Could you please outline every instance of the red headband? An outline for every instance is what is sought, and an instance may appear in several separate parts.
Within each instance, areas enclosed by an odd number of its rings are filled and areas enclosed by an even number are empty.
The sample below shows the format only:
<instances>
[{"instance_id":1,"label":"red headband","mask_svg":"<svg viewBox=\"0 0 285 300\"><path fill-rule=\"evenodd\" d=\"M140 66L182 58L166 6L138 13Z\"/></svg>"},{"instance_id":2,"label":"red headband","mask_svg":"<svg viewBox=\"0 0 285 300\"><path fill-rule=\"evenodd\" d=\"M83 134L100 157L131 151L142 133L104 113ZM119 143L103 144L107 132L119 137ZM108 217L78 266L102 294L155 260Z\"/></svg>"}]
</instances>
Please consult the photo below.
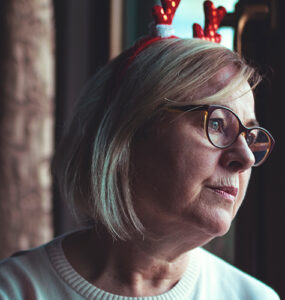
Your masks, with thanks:
<instances>
[{"instance_id":1,"label":"red headband","mask_svg":"<svg viewBox=\"0 0 285 300\"><path fill-rule=\"evenodd\" d=\"M156 5L152 8L152 14L154 18L154 23L152 29L152 35L141 39L133 46L131 51L131 55L128 59L125 68L124 72L139 53L144 49L157 40L177 38L174 34L174 30L171 25L176 11L178 7L181 0L161 0L162 6ZM225 8L221 6L216 9L214 5L211 1L208 0L204 2L205 24L204 31L199 24L195 23L193 26L193 34L194 38L198 38L218 43L220 43L221 39L221 35L216 32L222 20L226 13Z\"/></svg>"}]
</instances>

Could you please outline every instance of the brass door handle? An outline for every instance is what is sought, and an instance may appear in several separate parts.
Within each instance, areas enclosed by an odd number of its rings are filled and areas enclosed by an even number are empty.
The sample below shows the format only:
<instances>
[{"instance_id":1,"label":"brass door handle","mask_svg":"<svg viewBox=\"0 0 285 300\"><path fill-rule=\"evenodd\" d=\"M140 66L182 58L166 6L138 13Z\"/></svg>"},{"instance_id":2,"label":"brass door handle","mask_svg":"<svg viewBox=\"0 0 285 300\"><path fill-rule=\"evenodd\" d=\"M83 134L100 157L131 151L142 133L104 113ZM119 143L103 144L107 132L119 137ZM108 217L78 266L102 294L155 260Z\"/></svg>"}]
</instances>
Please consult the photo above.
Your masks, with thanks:
<instances>
[{"instance_id":1,"label":"brass door handle","mask_svg":"<svg viewBox=\"0 0 285 300\"><path fill-rule=\"evenodd\" d=\"M267 5L263 4L260 4L256 5L247 5L243 6L241 13L239 16L237 23L236 30L236 35L235 39L236 51L240 54L242 54L242 37L246 24L251 20L255 19L255 20L259 19L263 19L267 18L270 12L269 8Z\"/></svg>"}]
</instances>

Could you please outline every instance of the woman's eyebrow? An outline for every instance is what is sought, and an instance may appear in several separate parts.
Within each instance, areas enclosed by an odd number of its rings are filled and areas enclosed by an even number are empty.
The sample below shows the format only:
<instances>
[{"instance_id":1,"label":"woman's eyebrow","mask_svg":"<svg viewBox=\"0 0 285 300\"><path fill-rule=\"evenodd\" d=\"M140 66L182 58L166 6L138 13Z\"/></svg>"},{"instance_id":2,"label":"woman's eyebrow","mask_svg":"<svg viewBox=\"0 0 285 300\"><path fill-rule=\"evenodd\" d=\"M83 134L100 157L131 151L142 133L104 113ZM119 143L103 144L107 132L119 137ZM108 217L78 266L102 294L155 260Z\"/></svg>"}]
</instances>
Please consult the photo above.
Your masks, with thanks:
<instances>
[{"instance_id":1,"label":"woman's eyebrow","mask_svg":"<svg viewBox=\"0 0 285 300\"><path fill-rule=\"evenodd\" d=\"M246 124L247 127L257 127L255 126L259 127L260 126L259 122L255 119L252 119L246 122Z\"/></svg>"}]
</instances>

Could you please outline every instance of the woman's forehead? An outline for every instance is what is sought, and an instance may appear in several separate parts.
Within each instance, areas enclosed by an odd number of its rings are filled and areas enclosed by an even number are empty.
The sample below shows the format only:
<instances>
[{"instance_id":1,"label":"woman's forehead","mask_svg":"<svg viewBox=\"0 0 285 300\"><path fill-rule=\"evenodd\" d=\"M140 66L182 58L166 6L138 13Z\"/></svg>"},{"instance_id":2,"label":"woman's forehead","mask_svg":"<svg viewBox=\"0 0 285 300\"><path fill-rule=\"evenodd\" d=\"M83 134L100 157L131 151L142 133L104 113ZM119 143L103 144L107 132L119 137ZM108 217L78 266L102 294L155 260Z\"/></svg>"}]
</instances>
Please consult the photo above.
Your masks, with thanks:
<instances>
[{"instance_id":1,"label":"woman's forehead","mask_svg":"<svg viewBox=\"0 0 285 300\"><path fill-rule=\"evenodd\" d=\"M195 95L194 95L193 99L201 99L214 95L223 89L230 85L232 85L232 81L236 79L233 78L237 75L238 71L235 66L227 66L222 68L213 76L214 77L208 79L201 87L199 90L195 91ZM241 81L240 77L235 80Z\"/></svg>"},{"instance_id":2,"label":"woman's forehead","mask_svg":"<svg viewBox=\"0 0 285 300\"><path fill-rule=\"evenodd\" d=\"M226 99L222 99L216 104L224 105L228 107L236 113L244 124L249 124L257 123L256 120L255 110L254 105L254 96L249 84L245 81L241 86L228 97Z\"/></svg>"}]
</instances>

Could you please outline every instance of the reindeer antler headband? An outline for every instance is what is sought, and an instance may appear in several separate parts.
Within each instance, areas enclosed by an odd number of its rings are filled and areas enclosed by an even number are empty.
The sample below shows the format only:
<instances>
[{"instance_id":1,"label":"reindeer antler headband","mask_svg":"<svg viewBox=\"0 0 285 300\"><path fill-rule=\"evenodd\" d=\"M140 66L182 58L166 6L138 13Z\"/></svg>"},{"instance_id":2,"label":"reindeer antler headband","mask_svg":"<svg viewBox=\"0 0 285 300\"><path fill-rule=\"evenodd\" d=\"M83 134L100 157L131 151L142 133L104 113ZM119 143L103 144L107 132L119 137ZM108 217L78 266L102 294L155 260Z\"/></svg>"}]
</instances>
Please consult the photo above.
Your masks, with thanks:
<instances>
[{"instance_id":1,"label":"reindeer antler headband","mask_svg":"<svg viewBox=\"0 0 285 300\"><path fill-rule=\"evenodd\" d=\"M193 25L193 34L194 38L198 38L203 39L214 42L219 43L221 42L221 35L217 33L217 29L218 29L220 24L226 13L226 9L225 8L221 6L217 8L215 8L214 4L210 1L205 1L204 4L205 22L205 26L204 31L199 24L195 23Z\"/></svg>"},{"instance_id":2,"label":"reindeer antler headband","mask_svg":"<svg viewBox=\"0 0 285 300\"><path fill-rule=\"evenodd\" d=\"M138 41L133 48L132 54L129 58L126 67L128 67L137 55L145 48L149 45L158 40L164 39L179 38L174 35L174 30L172 26L172 23L176 10L178 7L181 0L161 0L162 6L156 5L153 7L152 14L154 18L154 23L152 29L152 35L144 38ZM199 24L195 23L193 26L193 34L194 38L198 38L218 43L220 43L221 39L221 35L217 33L217 29L218 29L221 22L226 13L225 8L221 6L216 9L214 5L211 1L208 0L204 2L205 24L204 31Z\"/></svg>"}]
</instances>

